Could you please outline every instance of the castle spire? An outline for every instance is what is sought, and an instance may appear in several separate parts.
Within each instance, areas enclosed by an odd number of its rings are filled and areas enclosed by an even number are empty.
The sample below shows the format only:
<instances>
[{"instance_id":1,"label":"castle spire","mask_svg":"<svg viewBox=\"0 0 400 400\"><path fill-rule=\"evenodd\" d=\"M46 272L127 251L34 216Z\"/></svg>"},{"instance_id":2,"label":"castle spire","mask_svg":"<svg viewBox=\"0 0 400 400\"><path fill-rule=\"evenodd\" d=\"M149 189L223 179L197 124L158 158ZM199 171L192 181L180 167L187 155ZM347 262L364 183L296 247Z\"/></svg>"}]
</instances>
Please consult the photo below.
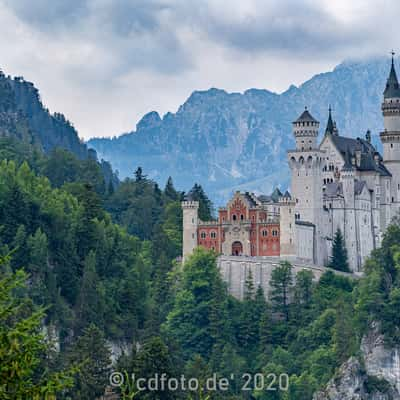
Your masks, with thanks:
<instances>
[{"instance_id":1,"label":"castle spire","mask_svg":"<svg viewBox=\"0 0 400 400\"><path fill-rule=\"evenodd\" d=\"M329 107L329 115L327 125L325 132L325 134L334 134L335 130L334 121L333 123L332 114L332 110L330 105Z\"/></svg>"},{"instance_id":2,"label":"castle spire","mask_svg":"<svg viewBox=\"0 0 400 400\"><path fill-rule=\"evenodd\" d=\"M400 98L400 90L399 83L398 81L394 63L394 56L395 54L393 50L391 53L392 57L390 73L387 81L384 93L384 98Z\"/></svg>"}]
</instances>

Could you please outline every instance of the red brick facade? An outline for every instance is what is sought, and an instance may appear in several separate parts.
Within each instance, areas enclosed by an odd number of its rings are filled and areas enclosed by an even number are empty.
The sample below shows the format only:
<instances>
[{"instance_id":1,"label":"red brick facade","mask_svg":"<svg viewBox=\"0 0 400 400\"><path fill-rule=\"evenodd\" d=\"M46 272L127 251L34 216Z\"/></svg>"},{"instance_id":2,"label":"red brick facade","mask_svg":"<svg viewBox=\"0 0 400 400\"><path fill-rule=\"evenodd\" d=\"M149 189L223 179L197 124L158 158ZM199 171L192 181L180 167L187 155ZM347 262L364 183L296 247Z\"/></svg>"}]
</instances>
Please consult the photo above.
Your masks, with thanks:
<instances>
[{"instance_id":1,"label":"red brick facade","mask_svg":"<svg viewBox=\"0 0 400 400\"><path fill-rule=\"evenodd\" d=\"M221 254L230 255L273 256L280 256L280 233L279 216L272 210L279 209L279 207L271 207L271 204L256 203L256 199L247 194L236 193L233 199L228 203L227 207L219 209L219 216L217 221L203 222L200 221L197 234L199 246L214 250Z\"/></svg>"}]
</instances>

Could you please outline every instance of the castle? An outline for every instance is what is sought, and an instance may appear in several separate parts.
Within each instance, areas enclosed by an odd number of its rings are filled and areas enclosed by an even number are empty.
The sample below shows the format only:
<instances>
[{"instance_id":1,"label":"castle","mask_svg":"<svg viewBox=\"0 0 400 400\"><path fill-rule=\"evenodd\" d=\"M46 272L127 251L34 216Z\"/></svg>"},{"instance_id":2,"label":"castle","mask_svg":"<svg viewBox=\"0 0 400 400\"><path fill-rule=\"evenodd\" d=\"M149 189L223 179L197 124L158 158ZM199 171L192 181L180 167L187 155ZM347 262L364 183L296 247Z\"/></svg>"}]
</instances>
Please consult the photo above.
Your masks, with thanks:
<instances>
[{"instance_id":1,"label":"castle","mask_svg":"<svg viewBox=\"0 0 400 400\"><path fill-rule=\"evenodd\" d=\"M217 221L201 221L198 217L199 203L191 198L190 193L182 204L183 212L183 257L187 256L198 246L210 248L227 257L250 257L273 260L287 259L294 262L324 267L328 262L331 254L333 238L338 228L342 232L347 250L350 268L354 272L360 272L366 257L379 246L384 232L394 216L400 212L400 89L393 59L384 94L382 109L385 129L379 134L383 147L383 158L371 143L371 132L367 132L364 138L350 138L341 135L333 119L330 108L324 136L318 145L319 123L306 108L299 118L293 122L293 132L296 144L294 149L288 151L288 161L291 173L291 189L283 194L277 189L269 196L236 192L225 208L220 208Z\"/></svg>"}]
</instances>

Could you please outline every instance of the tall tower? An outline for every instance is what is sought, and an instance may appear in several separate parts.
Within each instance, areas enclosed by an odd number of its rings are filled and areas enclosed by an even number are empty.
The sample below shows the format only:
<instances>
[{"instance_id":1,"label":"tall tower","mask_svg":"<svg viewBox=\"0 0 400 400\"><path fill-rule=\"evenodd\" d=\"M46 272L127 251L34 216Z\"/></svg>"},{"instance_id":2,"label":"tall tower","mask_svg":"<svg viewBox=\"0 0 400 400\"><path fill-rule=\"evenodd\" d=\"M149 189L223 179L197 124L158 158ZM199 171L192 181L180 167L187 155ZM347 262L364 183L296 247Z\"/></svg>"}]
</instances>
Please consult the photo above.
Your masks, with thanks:
<instances>
[{"instance_id":1,"label":"tall tower","mask_svg":"<svg viewBox=\"0 0 400 400\"><path fill-rule=\"evenodd\" d=\"M284 195L279 199L280 207L280 256L283 258L295 258L296 256L295 217L295 209L296 203L292 200L291 196L287 190Z\"/></svg>"},{"instance_id":2,"label":"tall tower","mask_svg":"<svg viewBox=\"0 0 400 400\"><path fill-rule=\"evenodd\" d=\"M189 198L184 201L181 204L183 212L183 262L191 254L198 244L197 232L198 224L198 216L199 202Z\"/></svg>"},{"instance_id":3,"label":"tall tower","mask_svg":"<svg viewBox=\"0 0 400 400\"><path fill-rule=\"evenodd\" d=\"M323 229L322 214L323 210L322 173L324 162L324 154L317 146L317 142L319 123L309 112L307 108L297 120L293 122L293 132L296 142L296 149L288 151L289 165L291 172L291 191L292 199L295 203L296 220L300 220L315 225L314 251L315 257L314 262L323 266L326 252L323 248ZM297 242L297 246L302 245Z\"/></svg>"},{"instance_id":4,"label":"tall tower","mask_svg":"<svg viewBox=\"0 0 400 400\"><path fill-rule=\"evenodd\" d=\"M361 267L361 262L360 253L357 246L359 242L358 233L356 223L355 186L355 171L350 158L350 152L347 148L345 163L341 171L341 179L343 187L344 207L344 215L343 234L348 256L349 265L351 270L355 271L359 271Z\"/></svg>"},{"instance_id":5,"label":"tall tower","mask_svg":"<svg viewBox=\"0 0 400 400\"><path fill-rule=\"evenodd\" d=\"M392 60L390 72L384 93L384 99L382 105L382 109L384 121L384 130L380 135L383 146L383 162L387 169L391 172L392 176L390 201L391 207L391 215L393 216L400 211L400 89L394 63L394 53L392 53Z\"/></svg>"}]
</instances>

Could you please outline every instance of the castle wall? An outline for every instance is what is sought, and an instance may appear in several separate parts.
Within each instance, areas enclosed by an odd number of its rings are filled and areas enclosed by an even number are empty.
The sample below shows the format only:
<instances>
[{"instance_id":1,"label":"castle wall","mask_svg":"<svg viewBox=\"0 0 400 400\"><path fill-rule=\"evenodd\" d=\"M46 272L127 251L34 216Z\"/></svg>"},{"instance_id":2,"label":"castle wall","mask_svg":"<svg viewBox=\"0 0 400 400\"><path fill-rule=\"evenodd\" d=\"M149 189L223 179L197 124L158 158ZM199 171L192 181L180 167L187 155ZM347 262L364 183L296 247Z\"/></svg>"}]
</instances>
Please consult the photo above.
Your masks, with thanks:
<instances>
[{"instance_id":1,"label":"castle wall","mask_svg":"<svg viewBox=\"0 0 400 400\"><path fill-rule=\"evenodd\" d=\"M236 257L220 256L218 259L218 267L221 273L222 278L227 284L229 293L239 299L243 299L245 294L245 282L251 271L255 288L261 285L267 298L270 291L270 287L269 283L273 269L280 265L280 257ZM311 264L304 263L292 261L294 277L299 272L305 269L310 270L313 274L316 281L329 269L322 267L318 267ZM335 273L342 275L353 276L349 274L346 274L335 271Z\"/></svg>"}]
</instances>

